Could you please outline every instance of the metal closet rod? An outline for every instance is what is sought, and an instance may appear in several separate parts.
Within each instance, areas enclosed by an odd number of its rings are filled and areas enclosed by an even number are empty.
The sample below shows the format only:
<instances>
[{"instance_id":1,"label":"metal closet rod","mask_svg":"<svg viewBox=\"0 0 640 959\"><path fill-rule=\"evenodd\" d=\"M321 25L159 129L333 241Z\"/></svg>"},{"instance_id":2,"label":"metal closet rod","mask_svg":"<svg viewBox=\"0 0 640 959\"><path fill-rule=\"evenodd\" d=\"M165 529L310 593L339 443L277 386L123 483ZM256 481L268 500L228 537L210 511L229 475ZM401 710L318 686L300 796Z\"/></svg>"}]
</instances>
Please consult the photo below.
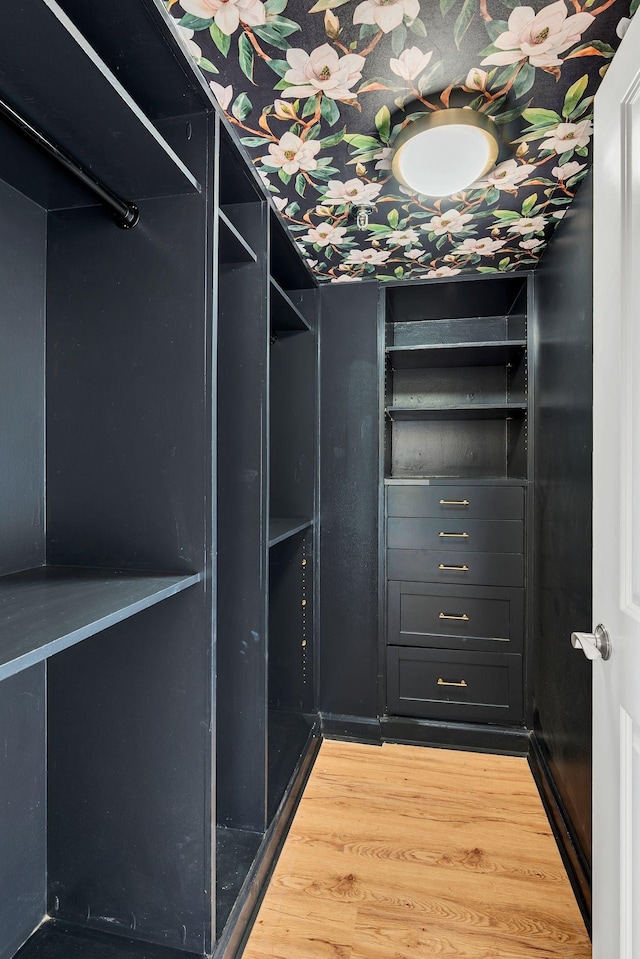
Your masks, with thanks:
<instances>
[{"instance_id":1,"label":"metal closet rod","mask_svg":"<svg viewBox=\"0 0 640 959\"><path fill-rule=\"evenodd\" d=\"M139 212L136 205L123 200L111 191L61 148L54 143L44 134L18 113L7 101L0 97L0 114L14 126L27 136L70 173L79 180L99 198L113 212L116 224L124 229L131 229L136 225L139 219Z\"/></svg>"}]
</instances>

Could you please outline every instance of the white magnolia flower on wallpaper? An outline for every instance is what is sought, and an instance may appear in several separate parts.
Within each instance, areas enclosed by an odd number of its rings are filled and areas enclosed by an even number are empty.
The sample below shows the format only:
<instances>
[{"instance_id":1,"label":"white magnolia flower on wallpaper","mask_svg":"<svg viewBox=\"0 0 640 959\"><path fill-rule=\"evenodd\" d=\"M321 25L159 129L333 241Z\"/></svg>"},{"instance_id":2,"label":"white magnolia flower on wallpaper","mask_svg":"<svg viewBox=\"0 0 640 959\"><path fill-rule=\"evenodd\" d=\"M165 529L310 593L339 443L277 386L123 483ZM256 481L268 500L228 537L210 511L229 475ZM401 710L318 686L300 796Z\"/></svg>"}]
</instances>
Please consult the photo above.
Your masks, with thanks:
<instances>
[{"instance_id":1,"label":"white magnolia flower on wallpaper","mask_svg":"<svg viewBox=\"0 0 640 959\"><path fill-rule=\"evenodd\" d=\"M556 211L551 214L552 217L559 220L564 218L566 214L566 213L565 209L561 211Z\"/></svg>"},{"instance_id":2,"label":"white magnolia flower on wallpaper","mask_svg":"<svg viewBox=\"0 0 640 959\"><path fill-rule=\"evenodd\" d=\"M390 170L393 156L395 152L393 148L384 147L374 155L373 159L376 159L375 169L382 170Z\"/></svg>"},{"instance_id":3,"label":"white magnolia flower on wallpaper","mask_svg":"<svg viewBox=\"0 0 640 959\"><path fill-rule=\"evenodd\" d=\"M469 72L465 81L464 86L471 90L485 90L488 77L488 73L478 68L472 68Z\"/></svg>"},{"instance_id":4,"label":"white magnolia flower on wallpaper","mask_svg":"<svg viewBox=\"0 0 640 959\"><path fill-rule=\"evenodd\" d=\"M473 218L473 214L466 214L454 209L453 208L440 216L433 217L427 224L421 228L425 231L435 233L436 237L451 233L463 232L466 230L466 226Z\"/></svg>"},{"instance_id":5,"label":"white magnolia flower on wallpaper","mask_svg":"<svg viewBox=\"0 0 640 959\"><path fill-rule=\"evenodd\" d=\"M337 277L333 277L331 281L332 283L349 282L353 282L360 281L362 277L358 276L341 275Z\"/></svg>"},{"instance_id":6,"label":"white magnolia flower on wallpaper","mask_svg":"<svg viewBox=\"0 0 640 959\"><path fill-rule=\"evenodd\" d=\"M447 266L443 266L436 269L429 270L426 274L426 278L436 278L451 277L461 273L461 269Z\"/></svg>"},{"instance_id":7,"label":"white magnolia flower on wallpaper","mask_svg":"<svg viewBox=\"0 0 640 959\"><path fill-rule=\"evenodd\" d=\"M622 17L619 22L616 28L616 35L621 39L623 39L631 23L631 19L626 17Z\"/></svg>"},{"instance_id":8,"label":"white magnolia flower on wallpaper","mask_svg":"<svg viewBox=\"0 0 640 959\"><path fill-rule=\"evenodd\" d=\"M565 181L574 176L586 168L586 164L582 164L572 161L559 166L554 167L552 170L552 174L559 180Z\"/></svg>"},{"instance_id":9,"label":"white magnolia flower on wallpaper","mask_svg":"<svg viewBox=\"0 0 640 959\"><path fill-rule=\"evenodd\" d=\"M214 81L210 81L209 85L215 96L217 101L223 110L227 110L233 99L233 88L231 84L225 87Z\"/></svg>"},{"instance_id":10,"label":"white magnolia flower on wallpaper","mask_svg":"<svg viewBox=\"0 0 640 959\"><path fill-rule=\"evenodd\" d=\"M404 255L408 258L414 260L418 259L426 252L423 248L419 247L412 247L412 248L404 250Z\"/></svg>"},{"instance_id":11,"label":"white magnolia flower on wallpaper","mask_svg":"<svg viewBox=\"0 0 640 959\"><path fill-rule=\"evenodd\" d=\"M389 233L385 239L387 244L393 246L397 245L404 246L410 246L418 242L419 238L419 235L415 229L406 229L404 230L396 230Z\"/></svg>"},{"instance_id":12,"label":"white magnolia flower on wallpaper","mask_svg":"<svg viewBox=\"0 0 640 959\"><path fill-rule=\"evenodd\" d=\"M191 56L198 62L202 57L202 53L201 49L193 39L195 31L189 28L181 26L179 22L173 18L173 21L179 33L184 41Z\"/></svg>"},{"instance_id":13,"label":"white magnolia flower on wallpaper","mask_svg":"<svg viewBox=\"0 0 640 959\"><path fill-rule=\"evenodd\" d=\"M347 232L347 228L333 226L330 222L326 222L309 229L308 233L303 236L301 240L324 247L330 244L339 244L343 241L344 237Z\"/></svg>"},{"instance_id":14,"label":"white magnolia flower on wallpaper","mask_svg":"<svg viewBox=\"0 0 640 959\"><path fill-rule=\"evenodd\" d=\"M591 120L587 118L576 123L561 123L551 132L551 136L544 140L540 145L540 150L553 150L559 155L579 147L584 147L588 145L593 129Z\"/></svg>"},{"instance_id":15,"label":"white magnolia flower on wallpaper","mask_svg":"<svg viewBox=\"0 0 640 959\"><path fill-rule=\"evenodd\" d=\"M519 246L525 250L529 252L533 252L540 247L544 245L544 241L540 239L530 238L532 239L524 240L519 242Z\"/></svg>"},{"instance_id":16,"label":"white magnolia flower on wallpaper","mask_svg":"<svg viewBox=\"0 0 640 959\"><path fill-rule=\"evenodd\" d=\"M411 22L420 14L420 0L364 0L354 11L353 24L374 24L384 33L388 33L403 22L405 17Z\"/></svg>"},{"instance_id":17,"label":"white magnolia flower on wallpaper","mask_svg":"<svg viewBox=\"0 0 640 959\"><path fill-rule=\"evenodd\" d=\"M511 191L517 189L518 185L528 178L536 169L535 165L525 164L520 164L514 159L509 159L500 163L487 174L473 185L474 188L490 187L494 187L500 190Z\"/></svg>"},{"instance_id":18,"label":"white magnolia flower on wallpaper","mask_svg":"<svg viewBox=\"0 0 640 959\"><path fill-rule=\"evenodd\" d=\"M374 265L382 265L389 257L392 252L383 250L377 250L373 248L369 248L362 250L354 250L349 253L345 260L346 264L358 265L370 263Z\"/></svg>"},{"instance_id":19,"label":"white magnolia flower on wallpaper","mask_svg":"<svg viewBox=\"0 0 640 959\"><path fill-rule=\"evenodd\" d=\"M371 203L377 198L382 188L381 184L366 183L356 177L345 182L338 180L330 180L322 201L327 202L344 204L349 203Z\"/></svg>"},{"instance_id":20,"label":"white magnolia flower on wallpaper","mask_svg":"<svg viewBox=\"0 0 640 959\"><path fill-rule=\"evenodd\" d=\"M339 58L337 51L327 43L313 50L311 54L300 48L289 49L285 55L290 68L285 72L284 80L294 85L282 92L284 97L294 99L313 96L321 92L326 96L336 100L350 100L356 96L351 87L361 79L365 58L356 54L348 54Z\"/></svg>"},{"instance_id":21,"label":"white magnolia flower on wallpaper","mask_svg":"<svg viewBox=\"0 0 640 959\"><path fill-rule=\"evenodd\" d=\"M266 21L266 13L264 5L260 0L181 0L181 6L186 12L203 19L213 18L217 26L224 35L232 35L237 29L241 21L250 26L264 25Z\"/></svg>"},{"instance_id":22,"label":"white magnolia flower on wallpaper","mask_svg":"<svg viewBox=\"0 0 640 959\"><path fill-rule=\"evenodd\" d=\"M486 256L494 254L506 244L507 240L498 240L487 237L483 238L467 238L456 248L455 253L461 255L472 255L477 254Z\"/></svg>"},{"instance_id":23,"label":"white magnolia flower on wallpaper","mask_svg":"<svg viewBox=\"0 0 640 959\"><path fill-rule=\"evenodd\" d=\"M508 232L525 236L532 233L544 231L547 221L544 216L538 216L534 217L522 217L512 223L509 227Z\"/></svg>"},{"instance_id":24,"label":"white magnolia flower on wallpaper","mask_svg":"<svg viewBox=\"0 0 640 959\"><path fill-rule=\"evenodd\" d=\"M481 61L482 65L493 65L500 66L514 64L526 58L533 67L551 67L563 64L559 54L564 53L580 40L583 32L593 23L594 18L591 14L582 12L567 16L568 11L564 0L558 0L536 13L532 7L524 6L513 9L508 21L508 30L497 37L494 41L494 46L498 48L498 52L492 53Z\"/></svg>"},{"instance_id":25,"label":"white magnolia flower on wallpaper","mask_svg":"<svg viewBox=\"0 0 640 959\"><path fill-rule=\"evenodd\" d=\"M280 139L279 143L273 143L268 146L269 153L260 158L265 165L280 168L287 174L292 175L301 170L307 171L316 169L318 165L315 156L321 148L319 141L314 140L304 141L296 135L287 131Z\"/></svg>"},{"instance_id":26,"label":"white magnolia flower on wallpaper","mask_svg":"<svg viewBox=\"0 0 640 959\"><path fill-rule=\"evenodd\" d=\"M282 197L278 197L274 196L273 201L276 208L280 213L284 210L288 203L287 199Z\"/></svg>"},{"instance_id":27,"label":"white magnolia flower on wallpaper","mask_svg":"<svg viewBox=\"0 0 640 959\"><path fill-rule=\"evenodd\" d=\"M426 68L432 57L432 51L425 53L417 46L413 46L403 51L397 59L392 58L389 62L390 68L396 75L407 81L410 81L418 77Z\"/></svg>"}]
</instances>

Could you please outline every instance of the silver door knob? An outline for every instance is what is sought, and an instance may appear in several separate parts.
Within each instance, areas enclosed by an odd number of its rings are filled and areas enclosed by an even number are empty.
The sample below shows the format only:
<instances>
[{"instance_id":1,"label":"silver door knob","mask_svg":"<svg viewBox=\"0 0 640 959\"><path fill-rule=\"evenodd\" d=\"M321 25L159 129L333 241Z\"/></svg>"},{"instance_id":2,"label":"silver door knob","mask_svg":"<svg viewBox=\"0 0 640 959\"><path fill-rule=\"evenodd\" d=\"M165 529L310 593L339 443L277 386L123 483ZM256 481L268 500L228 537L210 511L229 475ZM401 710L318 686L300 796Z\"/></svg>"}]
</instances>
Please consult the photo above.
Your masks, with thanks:
<instances>
[{"instance_id":1,"label":"silver door knob","mask_svg":"<svg viewBox=\"0 0 640 959\"><path fill-rule=\"evenodd\" d=\"M606 627L600 624L595 628L594 633L573 632L571 635L571 643L574 648L581 648L586 657L591 660L601 659L605 661L611 658L612 646L610 635Z\"/></svg>"}]
</instances>

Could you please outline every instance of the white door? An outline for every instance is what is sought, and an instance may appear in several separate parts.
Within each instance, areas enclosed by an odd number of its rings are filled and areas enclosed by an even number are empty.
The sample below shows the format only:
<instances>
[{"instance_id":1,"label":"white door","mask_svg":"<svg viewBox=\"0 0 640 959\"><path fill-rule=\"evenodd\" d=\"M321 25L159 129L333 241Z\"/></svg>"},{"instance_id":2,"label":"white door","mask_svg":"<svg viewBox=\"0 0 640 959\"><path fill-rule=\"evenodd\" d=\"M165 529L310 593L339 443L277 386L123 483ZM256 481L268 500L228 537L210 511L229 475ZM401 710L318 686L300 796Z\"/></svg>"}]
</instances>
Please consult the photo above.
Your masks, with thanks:
<instances>
[{"instance_id":1,"label":"white door","mask_svg":"<svg viewBox=\"0 0 640 959\"><path fill-rule=\"evenodd\" d=\"M594 273L594 508L593 623L607 626L613 651L610 660L595 659L593 670L593 774L593 959L640 959L640 13L633 21L596 96L594 148L595 232Z\"/></svg>"}]
</instances>

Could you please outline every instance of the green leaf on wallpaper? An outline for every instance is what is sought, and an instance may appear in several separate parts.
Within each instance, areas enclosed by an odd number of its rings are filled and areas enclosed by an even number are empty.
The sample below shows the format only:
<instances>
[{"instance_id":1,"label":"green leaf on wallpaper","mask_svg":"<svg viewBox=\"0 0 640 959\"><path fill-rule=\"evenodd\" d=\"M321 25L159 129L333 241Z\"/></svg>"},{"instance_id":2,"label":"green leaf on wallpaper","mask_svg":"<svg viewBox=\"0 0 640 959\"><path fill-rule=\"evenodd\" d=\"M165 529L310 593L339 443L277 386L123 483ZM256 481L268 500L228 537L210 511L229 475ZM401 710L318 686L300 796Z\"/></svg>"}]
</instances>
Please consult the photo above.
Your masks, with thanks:
<instances>
[{"instance_id":1,"label":"green leaf on wallpaper","mask_svg":"<svg viewBox=\"0 0 640 959\"><path fill-rule=\"evenodd\" d=\"M247 78L253 83L254 57L253 47L246 34L242 33L239 38L238 43L239 64L242 71Z\"/></svg>"},{"instance_id":2,"label":"green leaf on wallpaper","mask_svg":"<svg viewBox=\"0 0 640 959\"><path fill-rule=\"evenodd\" d=\"M440 7L442 15L446 16L447 14L455 4L458 0L440 0Z\"/></svg>"},{"instance_id":3,"label":"green leaf on wallpaper","mask_svg":"<svg viewBox=\"0 0 640 959\"><path fill-rule=\"evenodd\" d=\"M440 236L436 242L436 246L439 251L441 249L447 244L448 240L448 236L446 235L442 235L444 236Z\"/></svg>"},{"instance_id":4,"label":"green leaf on wallpaper","mask_svg":"<svg viewBox=\"0 0 640 959\"><path fill-rule=\"evenodd\" d=\"M280 50L286 50L290 49L290 44L275 26L268 23L264 25L259 25L252 27L253 32L261 39Z\"/></svg>"},{"instance_id":5,"label":"green leaf on wallpaper","mask_svg":"<svg viewBox=\"0 0 640 959\"><path fill-rule=\"evenodd\" d=\"M289 183L293 175L287 173L282 169L278 169L278 177L285 185Z\"/></svg>"},{"instance_id":6,"label":"green leaf on wallpaper","mask_svg":"<svg viewBox=\"0 0 640 959\"><path fill-rule=\"evenodd\" d=\"M288 205L285 209L285 214L290 217L295 217L300 210L300 205L295 201ZM305 230L305 227L301 228Z\"/></svg>"},{"instance_id":7,"label":"green leaf on wallpaper","mask_svg":"<svg viewBox=\"0 0 640 959\"><path fill-rule=\"evenodd\" d=\"M375 24L365 24L361 25L359 33L359 39L364 40L376 35L379 31L378 25L374 23Z\"/></svg>"},{"instance_id":8,"label":"green leaf on wallpaper","mask_svg":"<svg viewBox=\"0 0 640 959\"><path fill-rule=\"evenodd\" d=\"M581 117L592 105L594 101L594 96L589 96L582 100L570 115L569 120L574 121Z\"/></svg>"},{"instance_id":9,"label":"green leaf on wallpaper","mask_svg":"<svg viewBox=\"0 0 640 959\"><path fill-rule=\"evenodd\" d=\"M423 21L417 17L412 21L408 25L409 30L419 37L426 38L427 36L427 30L425 25Z\"/></svg>"},{"instance_id":10,"label":"green leaf on wallpaper","mask_svg":"<svg viewBox=\"0 0 640 959\"><path fill-rule=\"evenodd\" d=\"M291 69L290 64L285 60L281 60L274 59L267 61L267 64L278 76L283 77L288 70Z\"/></svg>"},{"instance_id":11,"label":"green leaf on wallpaper","mask_svg":"<svg viewBox=\"0 0 640 959\"><path fill-rule=\"evenodd\" d=\"M321 115L331 127L340 119L340 111L336 101L329 97L323 95L321 103Z\"/></svg>"},{"instance_id":12,"label":"green leaf on wallpaper","mask_svg":"<svg viewBox=\"0 0 640 959\"><path fill-rule=\"evenodd\" d=\"M321 126L319 123L315 123L314 125L307 130L306 140L311 140L318 139L321 131ZM299 137L303 129L301 125L296 124L296 126L299 126L300 132L297 131L299 130L291 131L296 133Z\"/></svg>"},{"instance_id":13,"label":"green leaf on wallpaper","mask_svg":"<svg viewBox=\"0 0 640 959\"><path fill-rule=\"evenodd\" d=\"M515 96L518 99L528 92L532 87L534 83L536 74L535 68L529 62L524 62L521 67L515 80L512 88Z\"/></svg>"},{"instance_id":14,"label":"green leaf on wallpaper","mask_svg":"<svg viewBox=\"0 0 640 959\"><path fill-rule=\"evenodd\" d=\"M587 147L577 147L575 151L579 156L584 157L588 156L588 151Z\"/></svg>"},{"instance_id":15,"label":"green leaf on wallpaper","mask_svg":"<svg viewBox=\"0 0 640 959\"><path fill-rule=\"evenodd\" d=\"M580 44L571 50L571 53L564 59L572 59L584 55L590 55L589 51L595 50L600 55L608 59L612 58L615 53L614 48L608 43L598 40L594 40Z\"/></svg>"},{"instance_id":16,"label":"green leaf on wallpaper","mask_svg":"<svg viewBox=\"0 0 640 959\"><path fill-rule=\"evenodd\" d=\"M559 166L561 166L570 160L573 154L573 150L568 150L560 156L557 162Z\"/></svg>"},{"instance_id":17,"label":"green leaf on wallpaper","mask_svg":"<svg viewBox=\"0 0 640 959\"><path fill-rule=\"evenodd\" d=\"M510 9L513 9L518 6L521 6L521 0L502 0L503 5Z\"/></svg>"},{"instance_id":18,"label":"green leaf on wallpaper","mask_svg":"<svg viewBox=\"0 0 640 959\"><path fill-rule=\"evenodd\" d=\"M242 92L235 100L232 106L231 111L234 117L241 122L247 117L252 110L253 106L247 94Z\"/></svg>"},{"instance_id":19,"label":"green leaf on wallpaper","mask_svg":"<svg viewBox=\"0 0 640 959\"><path fill-rule=\"evenodd\" d=\"M375 117L375 125L381 139L384 143L388 143L390 134L391 124L391 119L389 110L387 106L383 105L377 113Z\"/></svg>"},{"instance_id":20,"label":"green leaf on wallpaper","mask_svg":"<svg viewBox=\"0 0 640 959\"><path fill-rule=\"evenodd\" d=\"M404 275L404 271L402 267L403 266L399 266L394 269L394 274L398 279L402 279Z\"/></svg>"},{"instance_id":21,"label":"green leaf on wallpaper","mask_svg":"<svg viewBox=\"0 0 640 959\"><path fill-rule=\"evenodd\" d=\"M522 114L523 118L533 127L553 127L563 121L560 115L554 111L541 108L534 108L530 109L525 109Z\"/></svg>"},{"instance_id":22,"label":"green leaf on wallpaper","mask_svg":"<svg viewBox=\"0 0 640 959\"><path fill-rule=\"evenodd\" d=\"M318 102L318 95L316 94L308 99L306 102L302 112L302 117L306 118L315 114L317 108Z\"/></svg>"},{"instance_id":23,"label":"green leaf on wallpaper","mask_svg":"<svg viewBox=\"0 0 640 959\"><path fill-rule=\"evenodd\" d=\"M303 175L300 172L296 177L295 184L295 188L297 193L302 197L304 196L305 190L307 183Z\"/></svg>"},{"instance_id":24,"label":"green leaf on wallpaper","mask_svg":"<svg viewBox=\"0 0 640 959\"><path fill-rule=\"evenodd\" d=\"M500 271L503 271L507 269L510 263L510 261L509 257L507 257L500 260L498 265Z\"/></svg>"},{"instance_id":25,"label":"green leaf on wallpaper","mask_svg":"<svg viewBox=\"0 0 640 959\"><path fill-rule=\"evenodd\" d=\"M572 112L576 107L581 99L587 87L589 78L587 73L573 84L568 90L566 94L562 111L563 117L568 118Z\"/></svg>"},{"instance_id":26,"label":"green leaf on wallpaper","mask_svg":"<svg viewBox=\"0 0 640 959\"><path fill-rule=\"evenodd\" d=\"M517 119L522 115L522 111L516 108L511 110L501 113L494 117L495 124L505 124Z\"/></svg>"},{"instance_id":27,"label":"green leaf on wallpaper","mask_svg":"<svg viewBox=\"0 0 640 959\"><path fill-rule=\"evenodd\" d=\"M393 53L397 57L401 54L407 45L407 29L403 21L391 31L391 44Z\"/></svg>"},{"instance_id":28,"label":"green leaf on wallpaper","mask_svg":"<svg viewBox=\"0 0 640 959\"><path fill-rule=\"evenodd\" d=\"M491 273L494 274L499 272L496 267L479 266L477 268L477 272L487 274Z\"/></svg>"},{"instance_id":29,"label":"green leaf on wallpaper","mask_svg":"<svg viewBox=\"0 0 640 959\"><path fill-rule=\"evenodd\" d=\"M213 74L218 74L219 72L216 66L204 57L201 57L197 62L200 68L204 70Z\"/></svg>"},{"instance_id":30,"label":"green leaf on wallpaper","mask_svg":"<svg viewBox=\"0 0 640 959\"><path fill-rule=\"evenodd\" d=\"M392 230L397 229L399 220L399 215L397 209L393 209L388 213L387 218L388 223Z\"/></svg>"},{"instance_id":31,"label":"green leaf on wallpaper","mask_svg":"<svg viewBox=\"0 0 640 959\"><path fill-rule=\"evenodd\" d=\"M334 146L343 141L346 128L343 128L342 130L336 133L323 138L319 141L322 148L329 148Z\"/></svg>"},{"instance_id":32,"label":"green leaf on wallpaper","mask_svg":"<svg viewBox=\"0 0 640 959\"><path fill-rule=\"evenodd\" d=\"M265 0L264 7L267 14L279 15L286 9L288 0Z\"/></svg>"},{"instance_id":33,"label":"green leaf on wallpaper","mask_svg":"<svg viewBox=\"0 0 640 959\"><path fill-rule=\"evenodd\" d=\"M525 217L529 215L536 204L538 198L537 194L532 194L523 201L522 207L522 216Z\"/></svg>"},{"instance_id":34,"label":"green leaf on wallpaper","mask_svg":"<svg viewBox=\"0 0 640 959\"><path fill-rule=\"evenodd\" d=\"M223 33L214 21L209 28L210 35L221 54L226 57L230 49L231 37Z\"/></svg>"},{"instance_id":35,"label":"green leaf on wallpaper","mask_svg":"<svg viewBox=\"0 0 640 959\"><path fill-rule=\"evenodd\" d=\"M344 139L348 144L354 147L359 151L369 151L374 150L378 151L382 148L380 142L376 139L370 136L359 134L345 134Z\"/></svg>"},{"instance_id":36,"label":"green leaf on wallpaper","mask_svg":"<svg viewBox=\"0 0 640 959\"><path fill-rule=\"evenodd\" d=\"M465 0L462 8L454 26L454 38L457 48L460 49L462 41L478 9L478 0Z\"/></svg>"},{"instance_id":37,"label":"green leaf on wallpaper","mask_svg":"<svg viewBox=\"0 0 640 959\"><path fill-rule=\"evenodd\" d=\"M319 167L308 173L312 178L323 181L327 181L339 175L340 171L334 167L329 167L323 168Z\"/></svg>"},{"instance_id":38,"label":"green leaf on wallpaper","mask_svg":"<svg viewBox=\"0 0 640 959\"><path fill-rule=\"evenodd\" d=\"M485 26L488 34L492 41L494 41L502 34L508 31L508 24L506 21L498 20L485 21Z\"/></svg>"},{"instance_id":39,"label":"green leaf on wallpaper","mask_svg":"<svg viewBox=\"0 0 640 959\"><path fill-rule=\"evenodd\" d=\"M486 204L490 205L497 202L500 198L500 192L497 188L493 187L487 191L485 199Z\"/></svg>"},{"instance_id":40,"label":"green leaf on wallpaper","mask_svg":"<svg viewBox=\"0 0 640 959\"><path fill-rule=\"evenodd\" d=\"M204 19L191 14L185 14L179 22L179 26L196 31L209 29L213 22L213 18Z\"/></svg>"},{"instance_id":41,"label":"green leaf on wallpaper","mask_svg":"<svg viewBox=\"0 0 640 959\"><path fill-rule=\"evenodd\" d=\"M630 7L630 16L633 16L637 10L640 5L640 0L632 0Z\"/></svg>"},{"instance_id":42,"label":"green leaf on wallpaper","mask_svg":"<svg viewBox=\"0 0 640 959\"><path fill-rule=\"evenodd\" d=\"M242 144L248 147L266 147L268 139L266 136L264 138L255 136L249 136L241 138Z\"/></svg>"},{"instance_id":43,"label":"green leaf on wallpaper","mask_svg":"<svg viewBox=\"0 0 640 959\"><path fill-rule=\"evenodd\" d=\"M521 214L519 212L510 210L495 210L491 211L491 215L501 220L509 221L513 220L520 219Z\"/></svg>"},{"instance_id":44,"label":"green leaf on wallpaper","mask_svg":"<svg viewBox=\"0 0 640 959\"><path fill-rule=\"evenodd\" d=\"M318 0L312 8L308 12L311 14L325 11L329 9L333 9L341 6L350 1L348 0Z\"/></svg>"}]
</instances>

